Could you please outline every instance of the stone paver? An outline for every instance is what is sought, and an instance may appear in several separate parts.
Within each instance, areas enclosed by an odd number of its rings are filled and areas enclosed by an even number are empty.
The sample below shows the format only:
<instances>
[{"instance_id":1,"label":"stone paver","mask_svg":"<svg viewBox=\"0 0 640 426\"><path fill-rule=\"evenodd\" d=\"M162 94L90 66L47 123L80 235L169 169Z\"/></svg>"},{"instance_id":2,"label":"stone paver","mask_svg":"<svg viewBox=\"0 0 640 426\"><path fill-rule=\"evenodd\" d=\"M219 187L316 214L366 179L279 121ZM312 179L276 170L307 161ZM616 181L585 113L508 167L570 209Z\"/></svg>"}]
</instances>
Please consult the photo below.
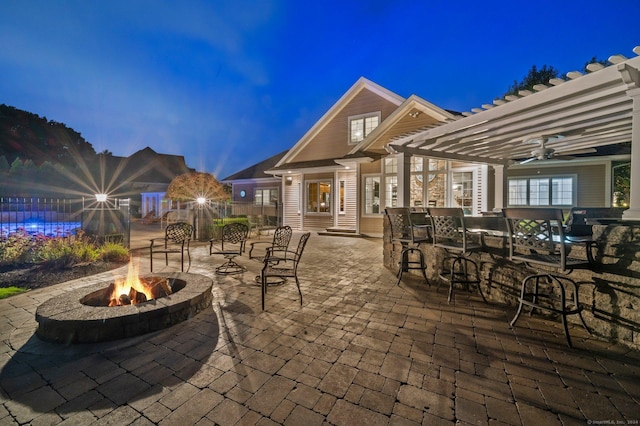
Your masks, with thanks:
<instances>
[{"instance_id":1,"label":"stone paver","mask_svg":"<svg viewBox=\"0 0 640 426\"><path fill-rule=\"evenodd\" d=\"M223 260L209 256L207 244L193 243L191 272L214 279L212 308L166 330L122 341L66 346L43 342L35 337L35 310L41 302L71 289L111 279L112 272L0 300L0 425L34 424L291 425L413 425L480 424L495 425L582 424L632 424L640 419L640 354L623 346L610 344L576 330L575 348L568 348L557 322L536 315L520 319L517 336L508 324L514 308L494 303L484 304L474 293L457 292L455 302L447 304L445 289L427 285L411 273L398 287L393 273L382 266L382 240L311 236L299 271L304 303L300 307L296 288L291 283L269 287L265 312L260 309L260 288L254 280L262 265L243 256L239 261L248 267L247 273L220 278L212 271ZM175 271L180 262L172 261L167 268L158 262L161 272ZM148 256L142 250L141 271L148 274ZM146 235L135 242L144 248ZM125 274L125 267L114 273Z\"/></svg>"}]
</instances>

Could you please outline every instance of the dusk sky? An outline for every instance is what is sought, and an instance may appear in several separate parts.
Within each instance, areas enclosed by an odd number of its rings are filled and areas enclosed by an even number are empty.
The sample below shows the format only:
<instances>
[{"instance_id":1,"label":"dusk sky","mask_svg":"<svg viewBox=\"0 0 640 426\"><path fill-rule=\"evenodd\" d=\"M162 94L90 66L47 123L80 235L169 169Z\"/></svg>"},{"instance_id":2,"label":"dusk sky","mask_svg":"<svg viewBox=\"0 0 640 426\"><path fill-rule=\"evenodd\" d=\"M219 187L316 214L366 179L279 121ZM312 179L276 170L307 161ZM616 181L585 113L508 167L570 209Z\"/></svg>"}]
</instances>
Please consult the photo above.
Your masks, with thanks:
<instances>
[{"instance_id":1,"label":"dusk sky","mask_svg":"<svg viewBox=\"0 0 640 426\"><path fill-rule=\"evenodd\" d=\"M640 43L640 0L526 1L461 0L365 1L136 1L0 0L0 102L63 123L79 132L99 152L106 150L125 157L147 146L162 154L184 155L188 166L223 178L293 146L318 119L362 76L406 98L414 94L443 108L466 112L503 94L514 81L523 79L532 65L552 65L562 73L581 69L592 56L603 60L614 54L634 56L632 49Z\"/></svg>"}]
</instances>

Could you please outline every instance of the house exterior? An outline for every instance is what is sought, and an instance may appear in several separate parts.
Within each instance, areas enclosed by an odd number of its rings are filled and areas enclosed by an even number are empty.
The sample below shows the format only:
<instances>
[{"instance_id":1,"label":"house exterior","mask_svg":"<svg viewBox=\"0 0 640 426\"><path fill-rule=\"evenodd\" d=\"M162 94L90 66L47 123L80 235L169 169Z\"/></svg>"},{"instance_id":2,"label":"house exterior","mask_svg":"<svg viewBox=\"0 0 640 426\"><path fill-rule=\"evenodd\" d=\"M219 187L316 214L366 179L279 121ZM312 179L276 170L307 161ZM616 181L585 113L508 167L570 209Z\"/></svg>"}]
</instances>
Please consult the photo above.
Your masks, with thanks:
<instances>
[{"instance_id":1,"label":"house exterior","mask_svg":"<svg viewBox=\"0 0 640 426\"><path fill-rule=\"evenodd\" d=\"M295 229L321 231L329 230L382 235L382 215L385 205L396 205L397 183L392 176L397 175L397 166L393 160L385 161L389 156L382 142L406 132L428 127L442 120L450 119L454 115L414 95L406 99L364 78L360 78L283 157L268 173L274 176L280 176L283 183L283 223Z\"/></svg>"},{"instance_id":2,"label":"house exterior","mask_svg":"<svg viewBox=\"0 0 640 426\"><path fill-rule=\"evenodd\" d=\"M152 149L147 147L127 157L110 156L106 159L108 167L112 170L118 170L118 180L123 183L118 190L119 193L126 194L131 200L131 205L134 210L138 210L140 215L144 217L151 212L155 212L155 216L160 217L163 212L174 209L180 209L185 207L164 198L165 193L169 185L174 178L185 173L196 172L187 166L183 156L159 154Z\"/></svg>"},{"instance_id":3,"label":"house exterior","mask_svg":"<svg viewBox=\"0 0 640 426\"><path fill-rule=\"evenodd\" d=\"M286 155L288 151L283 151L263 161L231 175L221 180L222 183L230 183L232 187L231 199L232 203L232 214L238 216L260 216L264 218L262 225L273 225L281 223L283 200L283 186L286 181L279 177L265 172L273 167Z\"/></svg>"},{"instance_id":4,"label":"house exterior","mask_svg":"<svg viewBox=\"0 0 640 426\"><path fill-rule=\"evenodd\" d=\"M631 59L612 57L611 61L615 66L593 68L592 76L572 74L570 81L555 81L536 87L537 93L525 93L461 114L442 109L415 95L406 99L364 78L360 78L282 158L266 172L281 181L282 223L295 229L317 231L346 230L373 236L382 236L384 207L396 206L427 207L435 206L462 207L467 215L479 215L513 205L554 206L568 209L573 206L595 207L626 206L612 190L616 172L620 166L631 167L631 184L640 174L634 174L630 146L639 143L634 137L640 126L632 126L632 120L640 120L637 91L638 57ZM624 75L630 69L631 77L625 80ZM570 153L572 161L557 161L568 157ZM240 182L229 178L234 187Z\"/></svg>"}]
</instances>

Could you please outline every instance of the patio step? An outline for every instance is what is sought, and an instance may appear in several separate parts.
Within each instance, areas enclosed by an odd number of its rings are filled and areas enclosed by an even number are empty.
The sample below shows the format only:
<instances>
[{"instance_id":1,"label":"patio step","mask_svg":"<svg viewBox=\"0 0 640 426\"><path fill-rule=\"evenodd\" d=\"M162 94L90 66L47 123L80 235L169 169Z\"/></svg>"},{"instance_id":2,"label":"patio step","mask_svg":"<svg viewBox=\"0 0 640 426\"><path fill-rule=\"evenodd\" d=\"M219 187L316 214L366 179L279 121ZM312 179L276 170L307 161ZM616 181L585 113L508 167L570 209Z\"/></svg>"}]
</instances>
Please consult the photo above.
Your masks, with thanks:
<instances>
[{"instance_id":1,"label":"patio step","mask_svg":"<svg viewBox=\"0 0 640 426\"><path fill-rule=\"evenodd\" d=\"M331 227L333 228L328 228L324 231L319 231L317 235L334 236L348 237L361 238L365 236L359 233L354 229L349 228Z\"/></svg>"}]
</instances>

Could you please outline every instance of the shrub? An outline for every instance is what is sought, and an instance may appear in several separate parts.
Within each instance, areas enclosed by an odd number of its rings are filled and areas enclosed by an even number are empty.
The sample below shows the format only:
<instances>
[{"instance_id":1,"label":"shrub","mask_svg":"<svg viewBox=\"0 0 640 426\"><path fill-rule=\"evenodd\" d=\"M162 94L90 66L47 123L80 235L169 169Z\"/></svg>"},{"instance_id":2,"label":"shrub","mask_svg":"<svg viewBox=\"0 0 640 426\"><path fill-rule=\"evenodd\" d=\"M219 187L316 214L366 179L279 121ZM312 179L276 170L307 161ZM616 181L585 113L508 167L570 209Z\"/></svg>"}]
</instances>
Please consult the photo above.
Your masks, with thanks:
<instances>
[{"instance_id":1,"label":"shrub","mask_svg":"<svg viewBox=\"0 0 640 426\"><path fill-rule=\"evenodd\" d=\"M122 245L117 243L111 242L106 242L99 250L99 256L102 260L110 262L124 262L128 261L130 255L128 249Z\"/></svg>"},{"instance_id":2,"label":"shrub","mask_svg":"<svg viewBox=\"0 0 640 426\"><path fill-rule=\"evenodd\" d=\"M91 241L81 235L67 238L56 237L48 239L42 246L38 247L35 257L38 263L42 263L47 266L61 268L70 267L76 264L95 261L99 258L99 251Z\"/></svg>"},{"instance_id":3,"label":"shrub","mask_svg":"<svg viewBox=\"0 0 640 426\"><path fill-rule=\"evenodd\" d=\"M214 219L211 224L207 226L208 238L218 239L222 239L222 229L225 224L238 222L243 224L249 225L248 218L246 217L227 217L229 218Z\"/></svg>"},{"instance_id":4,"label":"shrub","mask_svg":"<svg viewBox=\"0 0 640 426\"><path fill-rule=\"evenodd\" d=\"M19 230L0 240L0 265L3 265L19 263L29 263L33 262L33 255L38 245L43 243L43 238L33 237L23 230Z\"/></svg>"}]
</instances>

